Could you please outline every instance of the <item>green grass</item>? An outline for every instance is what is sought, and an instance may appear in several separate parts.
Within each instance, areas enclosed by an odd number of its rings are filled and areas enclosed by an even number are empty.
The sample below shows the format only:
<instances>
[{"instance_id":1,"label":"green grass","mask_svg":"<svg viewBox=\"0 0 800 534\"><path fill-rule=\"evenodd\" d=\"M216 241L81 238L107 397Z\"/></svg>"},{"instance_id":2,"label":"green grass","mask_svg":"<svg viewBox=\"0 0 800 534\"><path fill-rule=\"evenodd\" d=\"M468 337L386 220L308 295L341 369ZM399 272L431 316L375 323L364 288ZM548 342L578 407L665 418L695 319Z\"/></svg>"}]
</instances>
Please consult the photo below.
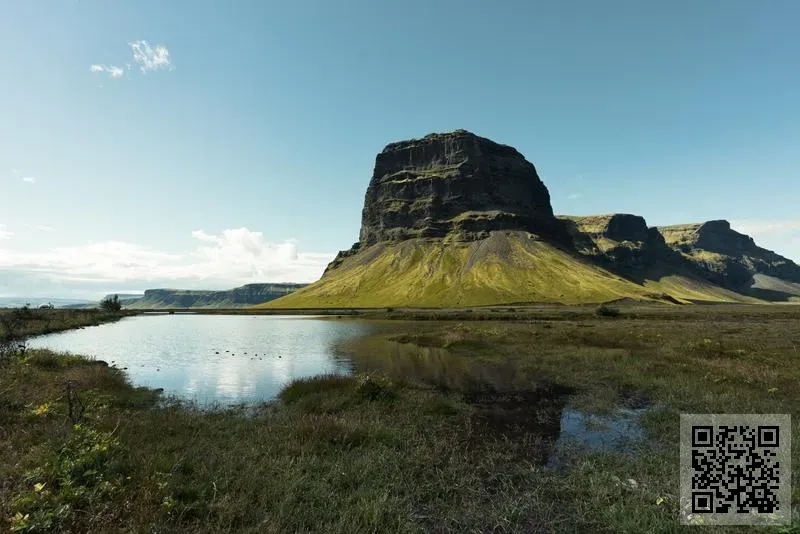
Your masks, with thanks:
<instances>
[{"instance_id":1,"label":"green grass","mask_svg":"<svg viewBox=\"0 0 800 534\"><path fill-rule=\"evenodd\" d=\"M98 362L40 351L0 368L0 529L37 525L74 532L624 532L677 532L678 418L680 413L791 413L800 424L800 366L800 309L788 306L620 306L620 317L597 317L594 307L535 309L524 320L486 321L376 321L376 333L338 348L352 357L359 374L349 377L331 375L294 382L281 392L282 403L204 413L179 404L157 404L154 392L129 387L122 372ZM569 393L562 399L571 407L605 414L630 398L645 398L654 409L643 420L649 440L634 456L621 453L574 454L561 472L544 469L540 452L547 446L537 432L498 430L485 424L502 411L500 400L476 404L462 392L489 391L497 399L526 392L544 396L556 386ZM77 430L67 418L63 382L75 381L87 411ZM779 532L779 529L718 528L719 532ZM519 309L482 312L518 319ZM800 485L796 474L793 504L800 505Z\"/></svg>"},{"instance_id":2,"label":"green grass","mask_svg":"<svg viewBox=\"0 0 800 534\"><path fill-rule=\"evenodd\" d=\"M450 307L480 306L529 302L544 302L569 304L596 303L623 298L650 300L653 293L668 293L676 299L710 301L755 301L705 282L676 275L655 277L641 285L620 277L592 263L539 240L532 239L523 232L494 232L490 238L468 243L446 243L441 240L413 239L394 244L379 243L345 259L339 267L328 272L321 280L292 294L258 306L262 308L387 307Z\"/></svg>"},{"instance_id":3,"label":"green grass","mask_svg":"<svg viewBox=\"0 0 800 534\"><path fill-rule=\"evenodd\" d=\"M29 309L25 308L11 309L0 308L0 339L10 336L14 338L21 338L89 326L93 326L116 320L128 314L124 312L107 312L97 309Z\"/></svg>"}]
</instances>

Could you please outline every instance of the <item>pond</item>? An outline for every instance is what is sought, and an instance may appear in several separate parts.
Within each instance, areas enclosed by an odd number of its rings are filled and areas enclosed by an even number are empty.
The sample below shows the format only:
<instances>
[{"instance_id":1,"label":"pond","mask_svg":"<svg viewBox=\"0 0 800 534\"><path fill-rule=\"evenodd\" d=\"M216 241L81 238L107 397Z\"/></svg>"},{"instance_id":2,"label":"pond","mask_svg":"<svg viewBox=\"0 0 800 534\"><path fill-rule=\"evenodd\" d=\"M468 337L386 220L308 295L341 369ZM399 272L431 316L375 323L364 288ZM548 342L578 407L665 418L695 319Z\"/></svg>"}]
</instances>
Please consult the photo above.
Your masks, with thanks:
<instances>
[{"instance_id":1,"label":"pond","mask_svg":"<svg viewBox=\"0 0 800 534\"><path fill-rule=\"evenodd\" d=\"M594 415L571 407L569 401L575 392L570 388L548 384L521 371L511 360L489 362L442 348L393 341L386 334L432 327L403 321L342 320L304 316L209 315L181 314L147 314L123 319L119 322L33 338L28 346L95 357L125 371L133 385L164 389L164 393L205 406L271 401L291 380L323 374L345 374L355 371L379 371L394 380L460 393L470 405L477 424L492 435L518 440L537 435L546 446L542 458L549 467L558 469L573 452L616 451L644 438L640 420L646 409L618 409L607 415Z\"/></svg>"},{"instance_id":2,"label":"pond","mask_svg":"<svg viewBox=\"0 0 800 534\"><path fill-rule=\"evenodd\" d=\"M164 389L165 394L195 401L201 405L252 402L273 399L286 384L294 379L329 373L349 373L353 368L349 358L336 354L335 345L339 342L371 333L369 322L328 319L303 316L213 315L183 314L146 314L123 319L118 322L33 338L29 343L30 347L91 356L125 370L133 385Z\"/></svg>"}]
</instances>

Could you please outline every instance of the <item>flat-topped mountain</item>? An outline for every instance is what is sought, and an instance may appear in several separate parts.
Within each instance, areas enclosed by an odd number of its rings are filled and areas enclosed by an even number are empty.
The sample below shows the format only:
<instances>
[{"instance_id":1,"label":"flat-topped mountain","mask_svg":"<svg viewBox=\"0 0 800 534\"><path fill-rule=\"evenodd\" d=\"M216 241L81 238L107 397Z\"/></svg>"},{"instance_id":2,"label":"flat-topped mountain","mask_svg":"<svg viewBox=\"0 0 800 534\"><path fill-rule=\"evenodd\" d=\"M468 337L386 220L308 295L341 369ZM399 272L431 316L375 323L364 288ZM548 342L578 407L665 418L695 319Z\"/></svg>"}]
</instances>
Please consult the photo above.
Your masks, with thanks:
<instances>
[{"instance_id":1,"label":"flat-topped mountain","mask_svg":"<svg viewBox=\"0 0 800 534\"><path fill-rule=\"evenodd\" d=\"M495 230L523 230L546 234L553 233L556 223L547 189L539 178L535 168L515 148L497 143L464 130L458 130L449 133L433 134L417 139L388 144L376 157L374 171L366 192L359 241L363 248L382 241L396 241L424 237L451 237L457 240L467 241L488 237L489 232Z\"/></svg>"},{"instance_id":2,"label":"flat-topped mountain","mask_svg":"<svg viewBox=\"0 0 800 534\"><path fill-rule=\"evenodd\" d=\"M751 237L733 230L727 220L715 220L702 223L666 226L658 227L668 245L680 253L711 281L732 289L772 300L786 300L781 294L785 297L800 296L800 266L788 259L772 251L758 246Z\"/></svg>"},{"instance_id":3,"label":"flat-topped mountain","mask_svg":"<svg viewBox=\"0 0 800 534\"><path fill-rule=\"evenodd\" d=\"M215 308L231 308L251 306L267 302L286 295L303 287L308 284L282 283L254 283L227 290L218 291L208 290L156 289L147 289L139 299L123 300L124 309Z\"/></svg>"},{"instance_id":4,"label":"flat-topped mountain","mask_svg":"<svg viewBox=\"0 0 800 534\"><path fill-rule=\"evenodd\" d=\"M698 273L690 261L668 246L657 228L649 228L642 217L626 214L555 218L548 191L531 163L515 149L461 130L387 145L378 155L365 197L359 241L332 261L319 281L286 296L263 305L270 308L337 307L439 307L542 302L589 303L628 298L674 302L711 301L757 302L755 298L720 287Z\"/></svg>"}]
</instances>

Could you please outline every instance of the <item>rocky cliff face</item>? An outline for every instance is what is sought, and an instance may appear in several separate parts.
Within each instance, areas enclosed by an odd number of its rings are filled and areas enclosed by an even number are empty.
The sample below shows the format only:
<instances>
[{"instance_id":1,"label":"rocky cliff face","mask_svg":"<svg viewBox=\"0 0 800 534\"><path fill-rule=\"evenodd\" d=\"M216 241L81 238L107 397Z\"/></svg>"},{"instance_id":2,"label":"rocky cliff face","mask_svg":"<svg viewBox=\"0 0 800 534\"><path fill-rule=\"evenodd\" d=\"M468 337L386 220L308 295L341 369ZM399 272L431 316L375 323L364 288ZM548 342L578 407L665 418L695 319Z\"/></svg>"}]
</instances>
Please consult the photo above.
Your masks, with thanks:
<instances>
[{"instance_id":1,"label":"rocky cliff face","mask_svg":"<svg viewBox=\"0 0 800 534\"><path fill-rule=\"evenodd\" d=\"M628 273L659 264L679 265L682 258L668 246L660 232L654 227L648 227L644 218L634 214L614 214L590 216L561 216L568 226L577 249L584 254L592 257L609 267Z\"/></svg>"},{"instance_id":2,"label":"rocky cliff face","mask_svg":"<svg viewBox=\"0 0 800 534\"><path fill-rule=\"evenodd\" d=\"M735 289L747 289L753 284L753 275L765 275L793 283L800 283L800 266L788 259L755 244L753 239L732 229L728 221L716 220L703 223L658 227L668 244L690 261L713 282Z\"/></svg>"},{"instance_id":3,"label":"rocky cliff face","mask_svg":"<svg viewBox=\"0 0 800 534\"><path fill-rule=\"evenodd\" d=\"M377 156L373 175L365 196L359 244L362 248L383 241L399 241L420 237L452 237L462 242L488 237L491 230L523 230L545 234L558 233L559 225L553 214L548 191L539 178L535 169L517 150L463 130L458 130L450 133L432 134L420 139L389 144Z\"/></svg>"},{"instance_id":4,"label":"rocky cliff face","mask_svg":"<svg viewBox=\"0 0 800 534\"><path fill-rule=\"evenodd\" d=\"M204 290L156 289L146 290L140 299L124 301L122 306L127 309L196 308L233 308L250 306L263 303L286 295L303 287L308 284L278 283L265 283L263 284L249 284L229 290L220 291Z\"/></svg>"}]
</instances>

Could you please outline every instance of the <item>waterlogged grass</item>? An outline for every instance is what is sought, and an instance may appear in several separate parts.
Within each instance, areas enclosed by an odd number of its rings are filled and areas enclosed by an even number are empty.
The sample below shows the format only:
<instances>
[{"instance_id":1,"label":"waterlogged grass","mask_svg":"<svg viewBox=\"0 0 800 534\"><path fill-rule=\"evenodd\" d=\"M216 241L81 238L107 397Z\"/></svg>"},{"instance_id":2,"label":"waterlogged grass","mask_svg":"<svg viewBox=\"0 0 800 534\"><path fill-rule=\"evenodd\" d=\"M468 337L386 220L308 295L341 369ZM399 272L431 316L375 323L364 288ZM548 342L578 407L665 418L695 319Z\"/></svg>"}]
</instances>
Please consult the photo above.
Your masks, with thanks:
<instances>
[{"instance_id":1,"label":"waterlogged grass","mask_svg":"<svg viewBox=\"0 0 800 534\"><path fill-rule=\"evenodd\" d=\"M355 376L325 376L294 382L281 392L281 403L213 412L195 410L183 403L158 403L154 392L130 387L121 372L104 364L40 351L2 368L0 379L0 530L109 532L678 532L678 418L680 412L783 413L800 414L799 378L800 312L787 307L621 308L618 317L597 316L592 308L521 321L391 322L392 331L356 341L341 349L351 354L359 371ZM558 431L558 420L530 417L558 411L559 402L590 412L613 413L615 405L651 406L642 419L646 441L632 444L633 450L574 454L557 470L544 468L545 434ZM86 410L77 428L69 419L62 383L73 381ZM738 527L714 532L771 532ZM539 405L550 394L560 395L557 404ZM800 503L797 479L793 504Z\"/></svg>"}]
</instances>

